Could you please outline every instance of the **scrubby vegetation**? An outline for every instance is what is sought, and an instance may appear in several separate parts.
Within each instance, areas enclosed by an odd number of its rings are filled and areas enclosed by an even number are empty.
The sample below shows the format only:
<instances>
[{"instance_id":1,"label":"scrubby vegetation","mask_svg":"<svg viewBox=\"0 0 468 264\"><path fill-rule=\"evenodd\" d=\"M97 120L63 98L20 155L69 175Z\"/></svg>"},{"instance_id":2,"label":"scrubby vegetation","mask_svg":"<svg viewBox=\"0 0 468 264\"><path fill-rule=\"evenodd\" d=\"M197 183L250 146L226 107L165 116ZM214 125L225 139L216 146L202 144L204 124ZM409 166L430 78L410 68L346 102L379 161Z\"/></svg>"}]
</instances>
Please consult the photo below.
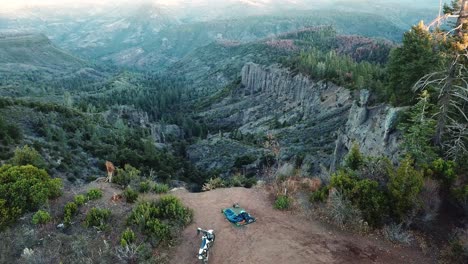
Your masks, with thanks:
<instances>
[{"instance_id":1,"label":"scrubby vegetation","mask_svg":"<svg viewBox=\"0 0 468 264\"><path fill-rule=\"evenodd\" d=\"M99 230L103 230L108 227L107 226L107 222L109 218L111 215L111 211L107 209L92 208L87 214L85 219L84 224L87 227L94 227L98 229Z\"/></svg>"},{"instance_id":2,"label":"scrubby vegetation","mask_svg":"<svg viewBox=\"0 0 468 264\"><path fill-rule=\"evenodd\" d=\"M88 191L86 195L89 200L95 200L99 199L103 196L103 192L99 189L92 189L88 190Z\"/></svg>"},{"instance_id":3,"label":"scrubby vegetation","mask_svg":"<svg viewBox=\"0 0 468 264\"><path fill-rule=\"evenodd\" d=\"M36 225L41 224L45 224L51 221L52 219L50 215L47 211L39 210L33 215L32 219L32 223Z\"/></svg>"},{"instance_id":4,"label":"scrubby vegetation","mask_svg":"<svg viewBox=\"0 0 468 264\"><path fill-rule=\"evenodd\" d=\"M191 209L184 207L180 200L173 196L168 195L162 197L158 200L151 202L143 202L138 204L131 213L127 221L131 225L133 225L139 228L140 232L144 233L153 244L168 243L180 229L186 226L192 221L193 213Z\"/></svg>"},{"instance_id":5,"label":"scrubby vegetation","mask_svg":"<svg viewBox=\"0 0 468 264\"><path fill-rule=\"evenodd\" d=\"M124 198L125 198L127 203L134 203L138 198L138 192L130 188L127 188L123 193Z\"/></svg>"},{"instance_id":6,"label":"scrubby vegetation","mask_svg":"<svg viewBox=\"0 0 468 264\"><path fill-rule=\"evenodd\" d=\"M281 195L277 196L274 204L274 208L280 210L286 210L290 208L291 204L291 198L286 195Z\"/></svg>"},{"instance_id":7,"label":"scrubby vegetation","mask_svg":"<svg viewBox=\"0 0 468 264\"><path fill-rule=\"evenodd\" d=\"M31 165L21 166L4 165L0 167L0 213L2 217L0 219L0 230L8 225L14 223L16 219L23 215L24 213L38 209L42 205L49 199L55 198L61 195L62 183L60 179L52 179L45 170L39 169Z\"/></svg>"},{"instance_id":8,"label":"scrubby vegetation","mask_svg":"<svg viewBox=\"0 0 468 264\"><path fill-rule=\"evenodd\" d=\"M169 186L166 184L164 184L156 183L153 188L153 191L158 194L167 193L169 190Z\"/></svg>"}]
</instances>

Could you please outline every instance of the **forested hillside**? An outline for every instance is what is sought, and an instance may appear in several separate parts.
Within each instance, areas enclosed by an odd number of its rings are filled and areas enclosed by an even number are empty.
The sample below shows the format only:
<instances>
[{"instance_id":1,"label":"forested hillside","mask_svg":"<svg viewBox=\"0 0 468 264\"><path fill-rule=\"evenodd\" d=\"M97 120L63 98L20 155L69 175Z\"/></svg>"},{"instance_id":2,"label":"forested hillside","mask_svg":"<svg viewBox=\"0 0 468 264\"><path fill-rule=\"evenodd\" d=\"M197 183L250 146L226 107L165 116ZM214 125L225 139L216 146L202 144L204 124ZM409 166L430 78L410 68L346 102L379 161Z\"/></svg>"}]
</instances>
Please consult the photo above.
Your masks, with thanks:
<instances>
[{"instance_id":1,"label":"forested hillside","mask_svg":"<svg viewBox=\"0 0 468 264\"><path fill-rule=\"evenodd\" d=\"M0 242L0 263L174 263L174 249L193 219L200 221L200 211L186 207L178 197L163 194L174 188L184 188L191 192L207 192L218 188L229 199L230 187L259 188L249 194L261 197L259 210L268 204L268 213L286 210L294 223L325 222L334 225L333 231L344 237L341 228L368 243L383 240L379 246L327 249L337 262L351 259L401 263L395 254L381 253L395 245L411 253L408 261L417 263L420 255L434 263L465 263L468 258L467 236L468 214L468 1L452 1L441 7L441 16L437 18L438 3L421 7L422 1L412 3L375 1L319 1L315 7L307 8L313 1L288 1L288 8L281 8L282 1L233 1L216 2L216 9L209 9L205 1L143 4L95 5L91 8L27 8L17 12L18 17L0 11L0 88L0 232L6 239ZM184 3L192 7L192 15L181 9ZM332 228L323 225L324 235ZM189 194L177 192L186 199Z\"/></svg>"}]
</instances>

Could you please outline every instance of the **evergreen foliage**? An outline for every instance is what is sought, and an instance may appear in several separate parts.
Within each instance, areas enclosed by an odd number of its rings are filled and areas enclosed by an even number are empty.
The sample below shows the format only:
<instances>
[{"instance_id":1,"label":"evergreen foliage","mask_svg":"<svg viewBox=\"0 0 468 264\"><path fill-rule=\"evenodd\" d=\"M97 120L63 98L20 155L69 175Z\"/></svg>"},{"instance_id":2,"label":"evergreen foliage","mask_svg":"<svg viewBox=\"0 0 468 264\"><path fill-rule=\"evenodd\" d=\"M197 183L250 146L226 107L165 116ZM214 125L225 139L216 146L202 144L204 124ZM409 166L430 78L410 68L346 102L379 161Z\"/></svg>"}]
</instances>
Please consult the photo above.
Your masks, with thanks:
<instances>
[{"instance_id":1,"label":"evergreen foliage","mask_svg":"<svg viewBox=\"0 0 468 264\"><path fill-rule=\"evenodd\" d=\"M106 223L109 219L111 215L111 211L107 209L92 208L87 214L85 219L84 224L87 227L95 227L99 229L99 230L103 230L107 225Z\"/></svg>"},{"instance_id":2,"label":"evergreen foliage","mask_svg":"<svg viewBox=\"0 0 468 264\"><path fill-rule=\"evenodd\" d=\"M50 215L47 211L39 210L33 215L32 219L32 223L36 225L43 224L45 224L51 221L52 219Z\"/></svg>"},{"instance_id":3,"label":"evergreen foliage","mask_svg":"<svg viewBox=\"0 0 468 264\"><path fill-rule=\"evenodd\" d=\"M388 184L388 188L392 204L393 210L396 215L400 220L404 218L412 209L417 207L418 199L417 200L418 195L422 189L423 185L423 176L421 172L417 170L413 167L413 160L408 157L402 160L400 165L395 172L391 174L389 183Z\"/></svg>"},{"instance_id":4,"label":"evergreen foliage","mask_svg":"<svg viewBox=\"0 0 468 264\"><path fill-rule=\"evenodd\" d=\"M420 97L418 103L411 107L409 114L409 119L405 122L401 123L400 128L403 132L404 141L403 146L408 154L415 159L416 163L421 164L427 164L435 160L437 156L435 148L432 142L435 132L435 128L436 122L433 118L433 106L429 100L429 95L427 91L424 91Z\"/></svg>"},{"instance_id":5,"label":"evergreen foliage","mask_svg":"<svg viewBox=\"0 0 468 264\"><path fill-rule=\"evenodd\" d=\"M90 200L95 200L99 199L103 196L103 192L99 189L95 189L97 188L93 189L90 189L87 193L87 198Z\"/></svg>"},{"instance_id":6,"label":"evergreen foliage","mask_svg":"<svg viewBox=\"0 0 468 264\"><path fill-rule=\"evenodd\" d=\"M186 226L192 221L193 213L191 209L184 207L180 200L174 196L168 195L160 198L159 200L151 202L143 202L138 204L133 210L127 220L129 224L137 226L140 230L142 232L150 238L153 243L167 242L173 238L173 233L178 231L178 229Z\"/></svg>"},{"instance_id":7,"label":"evergreen foliage","mask_svg":"<svg viewBox=\"0 0 468 264\"><path fill-rule=\"evenodd\" d=\"M21 166L4 165L0 167L0 213L2 217L0 221L0 228L4 228L5 226L14 222L15 220L26 212L35 210L42 205L49 199L55 198L61 195L62 183L60 179L51 179L45 170L39 169L31 165Z\"/></svg>"},{"instance_id":8,"label":"evergreen foliage","mask_svg":"<svg viewBox=\"0 0 468 264\"><path fill-rule=\"evenodd\" d=\"M363 156L362 155L359 149L359 147L357 143L353 143L352 147L345 159L345 166L351 169L352 170L357 170L361 167L364 162Z\"/></svg>"},{"instance_id":9,"label":"evergreen foliage","mask_svg":"<svg viewBox=\"0 0 468 264\"><path fill-rule=\"evenodd\" d=\"M34 148L30 147L26 145L21 148L16 148L14 155L11 161L11 164L17 166L32 165L38 168L44 169L46 166L46 164L42 157Z\"/></svg>"},{"instance_id":10,"label":"evergreen foliage","mask_svg":"<svg viewBox=\"0 0 468 264\"><path fill-rule=\"evenodd\" d=\"M442 61L441 54L435 48L435 43L433 38L422 22L417 25L412 27L410 31L406 32L403 37L403 45L391 51L390 59L388 65L388 77L389 81L388 86L389 98L392 98L394 105L405 105L412 104L415 99L412 89L418 80L427 74L432 72L440 68Z\"/></svg>"}]
</instances>

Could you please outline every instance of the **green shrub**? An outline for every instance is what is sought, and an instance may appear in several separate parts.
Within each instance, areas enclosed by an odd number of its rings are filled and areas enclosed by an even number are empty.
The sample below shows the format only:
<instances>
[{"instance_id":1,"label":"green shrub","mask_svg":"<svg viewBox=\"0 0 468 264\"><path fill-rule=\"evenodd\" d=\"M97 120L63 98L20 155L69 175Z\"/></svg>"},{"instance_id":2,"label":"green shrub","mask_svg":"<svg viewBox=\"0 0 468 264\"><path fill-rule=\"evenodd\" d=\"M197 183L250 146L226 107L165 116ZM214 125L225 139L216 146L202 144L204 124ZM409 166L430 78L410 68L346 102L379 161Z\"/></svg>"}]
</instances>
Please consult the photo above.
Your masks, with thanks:
<instances>
[{"instance_id":1,"label":"green shrub","mask_svg":"<svg viewBox=\"0 0 468 264\"><path fill-rule=\"evenodd\" d=\"M101 230L102 230L107 226L106 223L109 218L111 214L111 211L107 209L92 208L87 214L85 219L84 224L87 227L96 227Z\"/></svg>"},{"instance_id":2,"label":"green shrub","mask_svg":"<svg viewBox=\"0 0 468 264\"><path fill-rule=\"evenodd\" d=\"M438 159L433 161L430 167L430 173L433 178L440 181L441 182L447 187L451 187L457 178L457 176L455 171L456 165L456 163L452 161L446 161L440 158Z\"/></svg>"},{"instance_id":3,"label":"green shrub","mask_svg":"<svg viewBox=\"0 0 468 264\"><path fill-rule=\"evenodd\" d=\"M87 199L85 195L76 195L74 198L74 202L78 205L76 206L80 206L86 203Z\"/></svg>"},{"instance_id":4,"label":"green shrub","mask_svg":"<svg viewBox=\"0 0 468 264\"><path fill-rule=\"evenodd\" d=\"M151 183L150 181L143 181L139 183L139 189L138 189L140 193L145 193L149 192L152 188Z\"/></svg>"},{"instance_id":5,"label":"green shrub","mask_svg":"<svg viewBox=\"0 0 468 264\"><path fill-rule=\"evenodd\" d=\"M130 244L134 243L136 239L136 236L134 232L129 228L128 228L122 233L120 243L122 247L125 247L129 245Z\"/></svg>"},{"instance_id":6,"label":"green shrub","mask_svg":"<svg viewBox=\"0 0 468 264\"><path fill-rule=\"evenodd\" d=\"M385 193L379 189L378 183L375 181L364 179L365 180L358 181L355 187L352 192L353 192L351 199L352 203L358 207L362 214L362 217L372 226L379 226L384 218L387 214L388 210L388 199Z\"/></svg>"},{"instance_id":7,"label":"green shrub","mask_svg":"<svg viewBox=\"0 0 468 264\"><path fill-rule=\"evenodd\" d=\"M280 210L286 210L290 208L291 202L291 198L285 195L279 195L276 199L274 204L274 208Z\"/></svg>"},{"instance_id":8,"label":"green shrub","mask_svg":"<svg viewBox=\"0 0 468 264\"><path fill-rule=\"evenodd\" d=\"M52 219L50 215L47 211L39 210L33 215L32 219L32 223L36 225L41 224L45 224L51 221Z\"/></svg>"},{"instance_id":9,"label":"green shrub","mask_svg":"<svg viewBox=\"0 0 468 264\"><path fill-rule=\"evenodd\" d=\"M330 185L331 188L335 188L339 190L345 197L350 197L352 196L352 192L355 187L357 183L358 179L351 175L347 172L343 170L339 170L331 176Z\"/></svg>"},{"instance_id":10,"label":"green shrub","mask_svg":"<svg viewBox=\"0 0 468 264\"><path fill-rule=\"evenodd\" d=\"M87 193L87 198L90 200L95 200L100 199L103 195L102 191L99 189L90 189Z\"/></svg>"},{"instance_id":11,"label":"green shrub","mask_svg":"<svg viewBox=\"0 0 468 264\"><path fill-rule=\"evenodd\" d=\"M328 186L324 186L322 187L316 191L311 193L310 197L310 201L313 202L323 202L327 199L329 191L329 187Z\"/></svg>"},{"instance_id":12,"label":"green shrub","mask_svg":"<svg viewBox=\"0 0 468 264\"><path fill-rule=\"evenodd\" d=\"M217 178L211 178L203 185L202 190L204 191L208 191L216 189L225 187L225 183L223 179L219 177L215 177Z\"/></svg>"},{"instance_id":13,"label":"green shrub","mask_svg":"<svg viewBox=\"0 0 468 264\"><path fill-rule=\"evenodd\" d=\"M39 153L33 148L29 147L30 146L26 145L22 147L24 148L16 148L14 155L11 161L12 164L18 166L32 165L38 168L45 169L46 165L45 161L43 159Z\"/></svg>"},{"instance_id":14,"label":"green shrub","mask_svg":"<svg viewBox=\"0 0 468 264\"><path fill-rule=\"evenodd\" d=\"M4 165L0 167L0 216L0 229L13 222L19 217L26 212L35 210L42 205L49 199L58 197L61 193L62 183L60 179L51 179L45 170L39 169L31 165L23 166L18 166Z\"/></svg>"},{"instance_id":15,"label":"green shrub","mask_svg":"<svg viewBox=\"0 0 468 264\"><path fill-rule=\"evenodd\" d=\"M123 187L124 187L128 186L131 182L139 178L141 172L137 169L128 164L126 164L123 169L117 168L116 170L116 174L113 178L113 182Z\"/></svg>"},{"instance_id":16,"label":"green shrub","mask_svg":"<svg viewBox=\"0 0 468 264\"><path fill-rule=\"evenodd\" d=\"M405 217L408 212L412 209L416 207L417 203L417 198L423 186L423 177L422 173L413 168L413 161L408 157L402 160L400 165L396 171L390 175L390 180L388 184L388 188L391 199L392 208L396 216L401 219Z\"/></svg>"},{"instance_id":17,"label":"green shrub","mask_svg":"<svg viewBox=\"0 0 468 264\"><path fill-rule=\"evenodd\" d=\"M138 198L139 193L135 191L129 187L123 192L123 196L125 197L127 203L134 203Z\"/></svg>"},{"instance_id":18,"label":"green shrub","mask_svg":"<svg viewBox=\"0 0 468 264\"><path fill-rule=\"evenodd\" d=\"M351 169L352 170L356 170L360 168L364 162L364 159L359 149L359 145L358 147L357 143L353 143L352 147L345 159L345 166Z\"/></svg>"},{"instance_id":19,"label":"green shrub","mask_svg":"<svg viewBox=\"0 0 468 264\"><path fill-rule=\"evenodd\" d=\"M68 226L71 225L71 220L78 210L78 208L77 204L73 202L70 202L66 204L64 208L64 224Z\"/></svg>"},{"instance_id":20,"label":"green shrub","mask_svg":"<svg viewBox=\"0 0 468 264\"><path fill-rule=\"evenodd\" d=\"M246 165L248 165L256 161L256 157L248 155L244 155L244 156L237 157L235 160L234 167L237 168L241 168Z\"/></svg>"},{"instance_id":21,"label":"green shrub","mask_svg":"<svg viewBox=\"0 0 468 264\"><path fill-rule=\"evenodd\" d=\"M341 170L334 174L331 178L330 187L335 188L343 195L345 199L349 201L360 210L362 217L370 224L374 226L378 226L388 210L388 198L383 190L380 190L378 181L366 179L360 179L353 176L346 172ZM320 194L317 194L318 197Z\"/></svg>"},{"instance_id":22,"label":"green shrub","mask_svg":"<svg viewBox=\"0 0 468 264\"><path fill-rule=\"evenodd\" d=\"M161 184L157 183L155 184L153 189L155 193L159 194L166 193L169 191L169 186L166 184Z\"/></svg>"},{"instance_id":23,"label":"green shrub","mask_svg":"<svg viewBox=\"0 0 468 264\"><path fill-rule=\"evenodd\" d=\"M151 202L141 202L135 207L127 220L128 224L134 225L139 227L141 232L143 232L149 236L153 241L169 241L172 237L171 230L176 230L187 225L192 221L193 213L191 209L184 207L180 200L176 197L170 195L159 198L159 200Z\"/></svg>"},{"instance_id":24,"label":"green shrub","mask_svg":"<svg viewBox=\"0 0 468 264\"><path fill-rule=\"evenodd\" d=\"M155 202L155 206L159 211L158 217L165 219L169 219L173 221L180 222L184 226L188 224L192 221L193 213L191 210L183 206L182 202L176 197L171 195L167 195L162 197L157 201Z\"/></svg>"}]
</instances>

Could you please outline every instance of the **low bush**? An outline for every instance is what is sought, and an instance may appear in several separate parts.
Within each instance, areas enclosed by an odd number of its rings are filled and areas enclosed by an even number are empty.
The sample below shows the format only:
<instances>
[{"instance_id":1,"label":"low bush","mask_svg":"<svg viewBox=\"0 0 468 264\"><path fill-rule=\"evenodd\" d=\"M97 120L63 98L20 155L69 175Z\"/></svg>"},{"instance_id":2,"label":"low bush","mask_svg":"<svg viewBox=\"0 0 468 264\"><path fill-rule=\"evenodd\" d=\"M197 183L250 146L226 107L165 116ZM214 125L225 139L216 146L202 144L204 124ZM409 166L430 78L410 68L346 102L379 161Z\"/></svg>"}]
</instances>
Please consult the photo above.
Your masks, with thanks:
<instances>
[{"instance_id":1,"label":"low bush","mask_svg":"<svg viewBox=\"0 0 468 264\"><path fill-rule=\"evenodd\" d=\"M412 238L411 234L406 231L402 228L402 224L397 224L399 225L393 224L389 224L391 225L386 225L382 230L383 235L390 241L395 243L406 244L410 244Z\"/></svg>"},{"instance_id":2,"label":"low bush","mask_svg":"<svg viewBox=\"0 0 468 264\"><path fill-rule=\"evenodd\" d=\"M413 167L413 161L409 158L402 160L397 170L390 175L390 180L387 187L389 192L393 211L396 217L400 219L400 220L407 216L407 214L417 206L419 194L423 186L423 175Z\"/></svg>"},{"instance_id":3,"label":"low bush","mask_svg":"<svg viewBox=\"0 0 468 264\"><path fill-rule=\"evenodd\" d=\"M129 187L123 192L123 196L125 197L127 203L134 203L138 198L139 193L135 191Z\"/></svg>"},{"instance_id":4,"label":"low bush","mask_svg":"<svg viewBox=\"0 0 468 264\"><path fill-rule=\"evenodd\" d=\"M278 169L276 173L276 177L279 178L285 178L289 177L294 176L295 170L294 164L290 163L285 163L279 168Z\"/></svg>"},{"instance_id":5,"label":"low bush","mask_svg":"<svg viewBox=\"0 0 468 264\"><path fill-rule=\"evenodd\" d=\"M151 182L147 181L143 181L139 183L139 189L138 189L140 193L146 193L150 191L152 189Z\"/></svg>"},{"instance_id":6,"label":"low bush","mask_svg":"<svg viewBox=\"0 0 468 264\"><path fill-rule=\"evenodd\" d=\"M87 198L90 200L95 200L100 199L103 195L102 191L99 189L90 189L87 193Z\"/></svg>"},{"instance_id":7,"label":"low bush","mask_svg":"<svg viewBox=\"0 0 468 264\"><path fill-rule=\"evenodd\" d=\"M169 191L169 186L166 184L161 184L157 183L155 184L153 189L155 193L159 194L166 193Z\"/></svg>"},{"instance_id":8,"label":"low bush","mask_svg":"<svg viewBox=\"0 0 468 264\"><path fill-rule=\"evenodd\" d=\"M126 164L123 169L119 168L116 169L116 174L113 178L113 182L119 185L124 188L128 186L131 182L136 180L140 177L141 171L135 168L128 164Z\"/></svg>"},{"instance_id":9,"label":"low bush","mask_svg":"<svg viewBox=\"0 0 468 264\"><path fill-rule=\"evenodd\" d=\"M280 210L286 210L290 208L291 204L291 198L285 195L278 195L276 199L274 204L274 208Z\"/></svg>"},{"instance_id":10,"label":"low bush","mask_svg":"<svg viewBox=\"0 0 468 264\"><path fill-rule=\"evenodd\" d=\"M449 187L454 183L457 177L455 170L456 166L456 163L452 161L446 161L441 158L439 158L431 163L430 167L427 171L428 174L433 178L440 181L444 186Z\"/></svg>"},{"instance_id":11,"label":"low bush","mask_svg":"<svg viewBox=\"0 0 468 264\"><path fill-rule=\"evenodd\" d=\"M73 202L70 202L66 204L64 208L64 224L68 226L71 225L71 221L73 216L75 215L78 210L78 208L77 204Z\"/></svg>"},{"instance_id":12,"label":"low bush","mask_svg":"<svg viewBox=\"0 0 468 264\"><path fill-rule=\"evenodd\" d=\"M16 219L26 212L36 210L49 199L58 197L61 193L62 183L60 179L51 179L45 170L39 169L31 165L23 166L2 165L0 168L0 229L16 221Z\"/></svg>"},{"instance_id":13,"label":"low bush","mask_svg":"<svg viewBox=\"0 0 468 264\"><path fill-rule=\"evenodd\" d=\"M16 148L14 155L11 161L12 164L18 166L32 165L38 168L44 169L46 168L46 164L41 155L33 148L26 145L21 148Z\"/></svg>"},{"instance_id":14,"label":"low bush","mask_svg":"<svg viewBox=\"0 0 468 264\"><path fill-rule=\"evenodd\" d=\"M257 182L255 178L248 178L243 175L239 174L237 174L226 180L223 180L224 183L222 184L226 187L241 187L250 188L256 184Z\"/></svg>"},{"instance_id":15,"label":"low bush","mask_svg":"<svg viewBox=\"0 0 468 264\"><path fill-rule=\"evenodd\" d=\"M41 224L45 224L51 221L52 219L50 215L47 211L39 210L33 215L32 219L32 223L36 225Z\"/></svg>"},{"instance_id":16,"label":"low bush","mask_svg":"<svg viewBox=\"0 0 468 264\"><path fill-rule=\"evenodd\" d=\"M224 188L225 186L225 184L222 178L218 177L216 178L210 178L210 180L203 185L202 190L204 191L208 191L220 188Z\"/></svg>"},{"instance_id":17,"label":"low bush","mask_svg":"<svg viewBox=\"0 0 468 264\"><path fill-rule=\"evenodd\" d=\"M334 223L342 228L346 226L353 228L360 228L363 224L361 213L357 208L352 205L350 201L346 199L344 195L335 189L332 189L330 193L327 206L327 213L330 218Z\"/></svg>"},{"instance_id":18,"label":"low bush","mask_svg":"<svg viewBox=\"0 0 468 264\"><path fill-rule=\"evenodd\" d=\"M316 191L311 193L310 197L310 201L313 202L324 202L328 198L329 188L328 186L324 186Z\"/></svg>"},{"instance_id":19,"label":"low bush","mask_svg":"<svg viewBox=\"0 0 468 264\"><path fill-rule=\"evenodd\" d=\"M87 227L95 227L99 229L99 230L103 230L105 229L107 225L106 223L109 218L111 215L111 211L107 209L92 208L87 214L85 219L84 224Z\"/></svg>"},{"instance_id":20,"label":"low bush","mask_svg":"<svg viewBox=\"0 0 468 264\"><path fill-rule=\"evenodd\" d=\"M77 195L74 197L74 201L78 207L79 206L80 206L86 203L87 199L85 195Z\"/></svg>"},{"instance_id":21,"label":"low bush","mask_svg":"<svg viewBox=\"0 0 468 264\"><path fill-rule=\"evenodd\" d=\"M443 263L464 264L468 258L468 229L461 229L457 228L451 236L448 246L442 251L442 256Z\"/></svg>"},{"instance_id":22,"label":"low bush","mask_svg":"<svg viewBox=\"0 0 468 264\"><path fill-rule=\"evenodd\" d=\"M125 247L129 245L130 244L134 243L136 239L136 236L134 232L129 228L128 228L122 233L120 243L122 247Z\"/></svg>"},{"instance_id":23,"label":"low bush","mask_svg":"<svg viewBox=\"0 0 468 264\"><path fill-rule=\"evenodd\" d=\"M345 158L345 166L350 169L352 170L356 170L360 168L363 164L364 162L364 158L361 153L359 147L357 143L353 143L351 150Z\"/></svg>"},{"instance_id":24,"label":"low bush","mask_svg":"<svg viewBox=\"0 0 468 264\"><path fill-rule=\"evenodd\" d=\"M191 209L184 207L180 200L176 197L170 195L159 198L159 200L151 202L141 202L135 207L127 220L128 224L139 227L140 231L147 235L155 243L163 241L168 241L173 238L172 233L187 225L192 221L193 213Z\"/></svg>"}]
</instances>

